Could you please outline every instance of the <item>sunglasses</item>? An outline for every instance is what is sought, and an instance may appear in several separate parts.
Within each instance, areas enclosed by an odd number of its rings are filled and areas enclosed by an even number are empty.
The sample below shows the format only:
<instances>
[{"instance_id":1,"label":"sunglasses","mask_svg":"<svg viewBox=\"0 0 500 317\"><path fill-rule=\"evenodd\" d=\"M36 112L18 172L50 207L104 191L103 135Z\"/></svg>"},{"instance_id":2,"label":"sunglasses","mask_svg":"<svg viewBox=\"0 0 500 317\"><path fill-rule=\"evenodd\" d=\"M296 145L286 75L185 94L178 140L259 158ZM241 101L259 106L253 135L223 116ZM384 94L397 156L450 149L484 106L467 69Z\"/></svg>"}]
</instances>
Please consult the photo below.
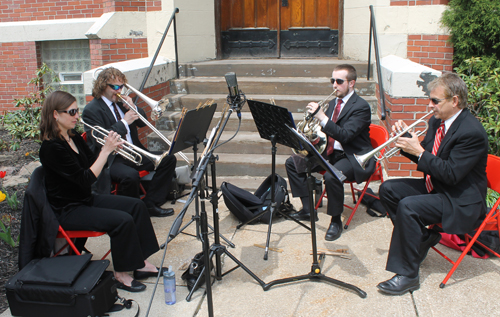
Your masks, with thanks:
<instances>
[{"instance_id":1,"label":"sunglasses","mask_svg":"<svg viewBox=\"0 0 500 317\"><path fill-rule=\"evenodd\" d=\"M338 85L342 85L345 81L346 80L340 79L330 78L331 85L332 83L333 85L336 81Z\"/></svg>"},{"instance_id":2,"label":"sunglasses","mask_svg":"<svg viewBox=\"0 0 500 317\"><path fill-rule=\"evenodd\" d=\"M125 86L123 85L119 85L107 84L110 88L116 91L120 90Z\"/></svg>"},{"instance_id":3,"label":"sunglasses","mask_svg":"<svg viewBox=\"0 0 500 317\"><path fill-rule=\"evenodd\" d=\"M70 116L74 116L80 111L77 109L73 109L75 108L68 110L61 110L57 112L63 112L69 114Z\"/></svg>"},{"instance_id":4,"label":"sunglasses","mask_svg":"<svg viewBox=\"0 0 500 317\"><path fill-rule=\"evenodd\" d=\"M430 98L430 102L431 102L435 105L437 105L443 101L448 99L450 98L437 99L439 98Z\"/></svg>"}]
</instances>

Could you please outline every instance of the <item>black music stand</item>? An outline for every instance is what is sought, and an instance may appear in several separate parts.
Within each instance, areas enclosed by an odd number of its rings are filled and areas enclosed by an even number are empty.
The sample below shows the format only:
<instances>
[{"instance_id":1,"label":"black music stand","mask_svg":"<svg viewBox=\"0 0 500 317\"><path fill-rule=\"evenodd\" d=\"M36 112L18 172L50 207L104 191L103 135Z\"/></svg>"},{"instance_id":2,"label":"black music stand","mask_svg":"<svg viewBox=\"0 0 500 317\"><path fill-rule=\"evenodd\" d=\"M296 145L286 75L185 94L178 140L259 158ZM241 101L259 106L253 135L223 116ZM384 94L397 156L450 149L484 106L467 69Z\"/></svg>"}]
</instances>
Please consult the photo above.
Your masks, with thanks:
<instances>
[{"instance_id":1,"label":"black music stand","mask_svg":"<svg viewBox=\"0 0 500 317\"><path fill-rule=\"evenodd\" d=\"M179 123L170 148L169 154L174 154L189 147L193 147L194 159L194 165L196 168L198 164L197 157L198 144L204 141L215 111L217 107L216 103L204 106L200 106L195 109L189 110L184 114ZM200 239L200 222L199 201L199 197L196 195L195 206L195 215L193 215L190 221L179 230L180 233L192 223L196 221L196 235L197 239ZM220 234L221 238L232 247L235 247L233 243ZM213 226L207 225L213 232L214 230Z\"/></svg>"},{"instance_id":2,"label":"black music stand","mask_svg":"<svg viewBox=\"0 0 500 317\"><path fill-rule=\"evenodd\" d=\"M298 150L306 150L309 154L305 157L307 168L307 181L309 193L309 202L310 210L314 210L314 205L313 192L315 180L311 173L312 169L314 163L319 165L329 173L336 177L342 182L345 180L345 176L333 166L327 162L308 140L295 130L290 127L288 135L290 142L295 144L294 148ZM326 281L348 289L354 290L362 298L366 298L367 294L364 291L353 285L328 277L321 273L321 265L318 261L315 222L315 216L313 212L311 212L310 220L311 224L311 236L313 252L313 261L310 272L308 274L292 277L275 280L268 283L264 286L264 290L266 291L274 285L279 284L298 281L304 279Z\"/></svg>"},{"instance_id":3,"label":"black music stand","mask_svg":"<svg viewBox=\"0 0 500 317\"><path fill-rule=\"evenodd\" d=\"M258 101L248 100L248 104L261 138L266 139L271 141L272 156L271 189L271 200L269 212L269 224L264 257L264 261L268 259L268 255L273 216L275 211L288 219L292 220L309 230L311 229L303 223L276 209L275 194L275 180L276 150L277 152L276 143L282 144L289 147L293 147L297 144L290 142L288 127L295 127L292 115L286 108ZM260 217L269 210L265 209L247 221L237 226L238 229Z\"/></svg>"}]
</instances>

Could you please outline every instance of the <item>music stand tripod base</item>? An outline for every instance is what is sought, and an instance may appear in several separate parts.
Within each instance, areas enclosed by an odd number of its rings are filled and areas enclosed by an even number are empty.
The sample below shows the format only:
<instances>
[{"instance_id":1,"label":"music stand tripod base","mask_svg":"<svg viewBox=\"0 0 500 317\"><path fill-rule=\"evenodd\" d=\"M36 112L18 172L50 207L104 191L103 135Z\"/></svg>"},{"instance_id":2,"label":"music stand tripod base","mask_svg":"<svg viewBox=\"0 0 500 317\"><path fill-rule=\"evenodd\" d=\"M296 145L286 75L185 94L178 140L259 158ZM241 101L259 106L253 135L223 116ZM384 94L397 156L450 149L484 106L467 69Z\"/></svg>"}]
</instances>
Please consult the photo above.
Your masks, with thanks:
<instances>
[{"instance_id":1,"label":"music stand tripod base","mask_svg":"<svg viewBox=\"0 0 500 317\"><path fill-rule=\"evenodd\" d=\"M307 279L316 281L325 281L354 291L362 298L366 298L367 294L359 288L353 285L328 277L321 273L321 265L319 264L325 262L323 261L318 262L315 219L315 215L311 211L310 216L311 238L313 254L313 262L311 267L311 271L307 274L275 280L268 283L263 287L265 291L269 290L274 285L303 280ZM294 130L290 128L290 138L300 143L302 147L306 149L309 154L305 158L307 169L307 184L309 195L309 210L314 210L314 203L313 192L315 185L315 179L312 175L313 158L317 161L329 172L339 178L340 182L346 178L341 173L322 159L321 155L317 152L311 144Z\"/></svg>"}]
</instances>

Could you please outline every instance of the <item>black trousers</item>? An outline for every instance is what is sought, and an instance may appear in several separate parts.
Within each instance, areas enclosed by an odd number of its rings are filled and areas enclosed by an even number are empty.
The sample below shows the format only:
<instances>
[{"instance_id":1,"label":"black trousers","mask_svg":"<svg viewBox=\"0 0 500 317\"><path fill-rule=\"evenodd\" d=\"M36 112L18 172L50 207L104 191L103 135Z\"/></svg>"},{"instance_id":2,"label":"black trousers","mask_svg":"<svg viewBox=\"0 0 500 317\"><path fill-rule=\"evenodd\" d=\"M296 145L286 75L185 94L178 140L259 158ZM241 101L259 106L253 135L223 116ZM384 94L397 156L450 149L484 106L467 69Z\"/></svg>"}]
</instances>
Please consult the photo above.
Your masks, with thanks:
<instances>
[{"instance_id":1,"label":"black trousers","mask_svg":"<svg viewBox=\"0 0 500 317\"><path fill-rule=\"evenodd\" d=\"M344 184L341 182L334 176L329 173L325 173L324 178L326 191L328 199L327 210L327 214L331 216L338 216L342 214L344 201ZM297 171L295 163L292 157L289 157L286 161L285 165L292 194L295 197L307 198L309 195L307 184L307 173ZM350 162L345 156L343 152L335 151L330 157L330 163L345 175L348 181L354 180L354 171ZM312 172L318 172L322 170L319 166L313 168Z\"/></svg>"},{"instance_id":2,"label":"black trousers","mask_svg":"<svg viewBox=\"0 0 500 317\"><path fill-rule=\"evenodd\" d=\"M154 171L154 164L147 158L143 156L142 165L138 166L132 162L118 155L117 155L110 168L110 174L112 181L119 183L118 194L129 197L140 198L140 190L139 192L140 178L138 172L141 170ZM167 201L167 196L175 171L176 163L177 161L175 155L167 155L162 161L158 167L149 185L148 191L145 199L147 204L151 203L159 207Z\"/></svg>"},{"instance_id":3,"label":"black trousers","mask_svg":"<svg viewBox=\"0 0 500 317\"><path fill-rule=\"evenodd\" d=\"M443 201L441 196L433 192L429 194L426 188L424 179L396 179L383 182L380 187L379 192L381 201L388 213L394 225L388 257L386 269L392 272L406 276L413 277L418 275L420 263L418 263L422 250L420 248L421 243L429 237L428 229L425 227L429 225L442 222Z\"/></svg>"},{"instance_id":4,"label":"black trousers","mask_svg":"<svg viewBox=\"0 0 500 317\"><path fill-rule=\"evenodd\" d=\"M159 250L159 246L156 237L148 212L146 205L139 199L122 196L110 195L94 195L92 206L81 205L70 211L65 213L58 219L62 227L66 230L87 230L107 232L110 238L113 264L115 271L120 272L132 271L144 267L144 260Z\"/></svg>"}]
</instances>

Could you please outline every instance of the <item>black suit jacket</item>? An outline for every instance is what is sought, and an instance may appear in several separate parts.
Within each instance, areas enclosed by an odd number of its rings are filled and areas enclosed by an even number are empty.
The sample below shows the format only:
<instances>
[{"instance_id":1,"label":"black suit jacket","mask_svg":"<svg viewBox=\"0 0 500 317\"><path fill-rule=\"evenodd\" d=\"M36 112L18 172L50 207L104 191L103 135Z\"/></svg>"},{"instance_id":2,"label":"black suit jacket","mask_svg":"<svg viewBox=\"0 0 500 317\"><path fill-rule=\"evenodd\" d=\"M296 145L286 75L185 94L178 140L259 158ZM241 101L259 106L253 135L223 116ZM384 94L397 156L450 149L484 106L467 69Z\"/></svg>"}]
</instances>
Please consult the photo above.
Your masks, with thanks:
<instances>
[{"instance_id":1,"label":"black suit jacket","mask_svg":"<svg viewBox=\"0 0 500 317\"><path fill-rule=\"evenodd\" d=\"M117 122L113 114L102 98L95 98L86 105L82 114L82 118L84 121L92 126L99 126L107 130L112 130L118 133L124 140L127 133L127 129L121 120ZM130 133L134 145L135 145L144 150L147 150L140 141L138 136L137 127L143 127L147 125L139 119L129 125ZM87 133L87 143L94 153L98 153L102 146L91 136L91 129L86 126L84 128ZM147 118L145 111L138 107L138 112L145 118ZM117 103L123 112L132 111L124 108L122 103Z\"/></svg>"},{"instance_id":2,"label":"black suit jacket","mask_svg":"<svg viewBox=\"0 0 500 317\"><path fill-rule=\"evenodd\" d=\"M375 161L372 157L367 163L364 170L356 160L353 155L365 154L373 149L370 139L369 128L371 121L371 111L368 103L354 92L345 105L340 113L336 123L331 120L329 120L322 130L325 134L340 142L348 159L353 167L355 179L357 183L361 183L370 177L373 173L375 169ZM336 104L336 99L329 102L329 107L325 113L330 119ZM325 150L324 155L327 155Z\"/></svg>"},{"instance_id":3,"label":"black suit jacket","mask_svg":"<svg viewBox=\"0 0 500 317\"><path fill-rule=\"evenodd\" d=\"M417 170L430 175L434 190L443 197L444 205L442 224L445 232L453 234L461 234L471 231L477 227L478 223L486 213L486 205L485 201L487 188L486 168L488 149L488 138L486 132L480 122L470 113L468 109L464 109L448 129L435 156L431 154L436 132L441 123L440 119L433 117L429 120L429 128L425 137L421 144L425 151L420 158L401 151L403 155L418 163Z\"/></svg>"}]
</instances>

